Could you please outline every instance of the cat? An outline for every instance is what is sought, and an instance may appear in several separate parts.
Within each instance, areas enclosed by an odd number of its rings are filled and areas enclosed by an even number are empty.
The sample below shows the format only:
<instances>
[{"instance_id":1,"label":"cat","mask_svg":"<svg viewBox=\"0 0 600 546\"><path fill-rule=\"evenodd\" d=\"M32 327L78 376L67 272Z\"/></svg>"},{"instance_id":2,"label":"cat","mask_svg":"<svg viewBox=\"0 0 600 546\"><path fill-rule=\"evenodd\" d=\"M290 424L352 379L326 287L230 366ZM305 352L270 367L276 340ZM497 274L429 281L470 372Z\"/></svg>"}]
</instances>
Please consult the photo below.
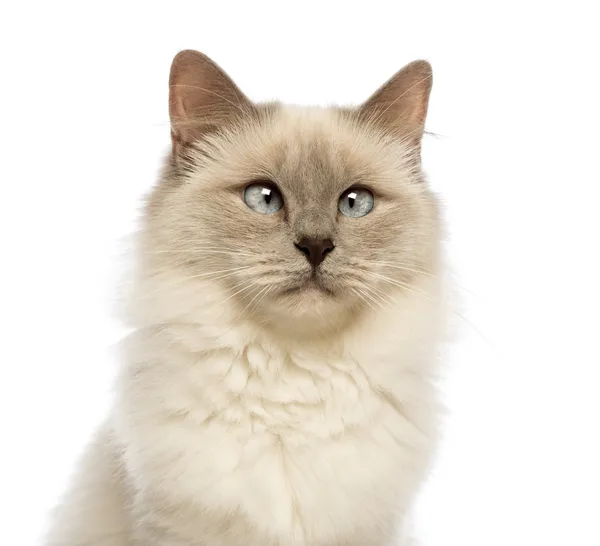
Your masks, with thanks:
<instances>
[{"instance_id":1,"label":"cat","mask_svg":"<svg viewBox=\"0 0 600 546\"><path fill-rule=\"evenodd\" d=\"M438 198L431 192L421 168L421 143L432 83L432 70L426 60L409 63L359 107L306 107L252 103L220 67L200 52L182 51L173 60L169 84L172 146L158 183L148 197L136 243L135 268L127 317L133 332L124 341L113 409L86 452L66 495L54 512L46 546L391 546L405 527L407 515L430 467L437 442L441 408L436 383L438 351L444 332L442 224Z\"/></svg>"}]
</instances>

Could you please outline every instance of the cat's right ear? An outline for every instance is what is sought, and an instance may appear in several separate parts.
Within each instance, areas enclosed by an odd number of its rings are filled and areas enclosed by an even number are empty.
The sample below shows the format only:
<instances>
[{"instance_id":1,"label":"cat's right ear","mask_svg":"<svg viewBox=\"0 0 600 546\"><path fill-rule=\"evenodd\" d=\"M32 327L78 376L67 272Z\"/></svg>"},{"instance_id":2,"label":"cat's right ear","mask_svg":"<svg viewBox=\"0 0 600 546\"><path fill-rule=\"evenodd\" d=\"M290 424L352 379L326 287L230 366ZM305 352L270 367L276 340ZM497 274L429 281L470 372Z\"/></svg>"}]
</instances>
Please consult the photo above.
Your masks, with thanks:
<instances>
[{"instance_id":1,"label":"cat's right ear","mask_svg":"<svg viewBox=\"0 0 600 546\"><path fill-rule=\"evenodd\" d=\"M251 111L253 107L251 102L221 68L204 54L191 50L185 50L176 55L172 64L169 82L169 102L173 155L177 157L183 149L207 134Z\"/></svg>"}]
</instances>

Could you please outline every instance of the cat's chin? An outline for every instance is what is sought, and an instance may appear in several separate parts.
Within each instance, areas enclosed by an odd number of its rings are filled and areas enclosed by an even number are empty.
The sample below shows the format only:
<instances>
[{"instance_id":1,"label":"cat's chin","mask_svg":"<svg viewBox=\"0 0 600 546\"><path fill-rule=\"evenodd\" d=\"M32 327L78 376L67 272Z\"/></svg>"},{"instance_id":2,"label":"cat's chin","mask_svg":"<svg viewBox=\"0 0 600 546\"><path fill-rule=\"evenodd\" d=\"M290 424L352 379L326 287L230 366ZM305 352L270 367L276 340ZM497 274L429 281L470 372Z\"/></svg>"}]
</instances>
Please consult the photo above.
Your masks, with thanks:
<instances>
[{"instance_id":1,"label":"cat's chin","mask_svg":"<svg viewBox=\"0 0 600 546\"><path fill-rule=\"evenodd\" d=\"M345 329L346 324L356 319L358 315L353 311L354 305L349 298L325 293L312 287L302 290L291 291L284 295L277 296L263 309L264 313L261 325L290 338L295 339L320 338L328 332L339 332Z\"/></svg>"},{"instance_id":2,"label":"cat's chin","mask_svg":"<svg viewBox=\"0 0 600 546\"><path fill-rule=\"evenodd\" d=\"M296 286L285 289L270 300L268 313L275 321L292 320L294 325L299 326L302 321L313 327L320 328L325 324L329 324L333 322L338 322L340 317L346 315L350 304L350 300L337 291L323 284L316 282L305 282Z\"/></svg>"}]
</instances>

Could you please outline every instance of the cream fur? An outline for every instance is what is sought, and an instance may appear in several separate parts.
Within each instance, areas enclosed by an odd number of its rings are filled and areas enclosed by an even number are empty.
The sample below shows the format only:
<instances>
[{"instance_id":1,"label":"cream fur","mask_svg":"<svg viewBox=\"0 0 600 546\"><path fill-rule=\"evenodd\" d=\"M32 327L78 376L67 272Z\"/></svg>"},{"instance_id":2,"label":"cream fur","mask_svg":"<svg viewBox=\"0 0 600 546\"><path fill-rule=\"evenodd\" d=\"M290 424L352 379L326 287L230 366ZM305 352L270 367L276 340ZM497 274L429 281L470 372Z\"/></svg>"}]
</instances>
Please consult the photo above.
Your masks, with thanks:
<instances>
[{"instance_id":1,"label":"cream fur","mask_svg":"<svg viewBox=\"0 0 600 546\"><path fill-rule=\"evenodd\" d=\"M174 183L169 167L151 198L138 244L138 264L128 318L135 331L122 344L122 362L113 412L87 452L70 489L56 512L46 546L391 546L404 525L406 515L430 465L436 442L439 408L435 385L437 352L443 324L437 207L419 172L412 169L407 144L355 124L331 110L277 109L268 122L246 125L226 135L207 140L210 150L198 149L184 186ZM365 142L351 157L376 175L382 187L396 181L395 196L413 223L402 228L406 245L389 253L413 264L414 273L404 289L400 272L385 270L397 283L371 278L382 299L359 298L351 291L331 304L311 292L286 301L274 295L246 311L249 301L232 295L231 285L211 274L223 264L204 261L209 274L204 282L172 260L173 241L187 240L186 209L203 210L192 193L225 178L217 169L245 172L248 162L272 153L278 137L301 134L308 145L330 134L337 147L320 146L321 159L333 163L344 154L344 143ZM349 223L347 239L374 252L399 243L375 234L369 244ZM356 263L343 264L343 228L339 228L340 250L327 266L339 281ZM281 245L277 260L299 269L306 265L291 246ZM304 148L295 138L286 153L301 156ZM230 249L235 241L235 221L230 228L232 239L222 243ZM264 220L248 216L252 223ZM233 258L244 259L241 251Z\"/></svg>"},{"instance_id":2,"label":"cream fur","mask_svg":"<svg viewBox=\"0 0 600 546\"><path fill-rule=\"evenodd\" d=\"M310 350L263 337L257 332L232 331L211 324L209 333L199 336L194 328L182 325L151 328L132 335L124 344L127 365L119 383L119 400L112 421L121 442L106 444L108 430L91 446L48 545L129 545L135 528L149 527L140 544L153 545L342 545L389 545L428 468L436 436L436 397L432 382L432 338L436 338L437 310L416 297L406 297L401 307L380 315L340 335L338 351L316 346ZM124 501L125 468L136 483ZM405 328L390 328L403 323Z\"/></svg>"}]
</instances>

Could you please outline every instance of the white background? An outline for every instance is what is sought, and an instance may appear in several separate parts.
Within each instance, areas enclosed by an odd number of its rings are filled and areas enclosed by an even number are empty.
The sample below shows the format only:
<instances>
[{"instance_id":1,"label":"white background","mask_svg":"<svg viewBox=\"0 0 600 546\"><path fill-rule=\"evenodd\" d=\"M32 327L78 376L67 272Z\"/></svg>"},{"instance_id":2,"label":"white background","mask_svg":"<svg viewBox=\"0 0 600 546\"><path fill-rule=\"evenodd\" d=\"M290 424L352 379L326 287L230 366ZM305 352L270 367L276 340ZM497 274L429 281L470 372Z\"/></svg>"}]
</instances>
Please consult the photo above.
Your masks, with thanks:
<instances>
[{"instance_id":1,"label":"white background","mask_svg":"<svg viewBox=\"0 0 600 546\"><path fill-rule=\"evenodd\" d=\"M158 2L72 2L4 3L0 17L0 221L1 225L0 542L3 546L37 545L47 512L61 490L79 452L106 411L115 363L111 347L124 332L110 313L123 238L134 229L140 197L151 187L168 142L167 78L171 57L182 48L201 49L222 65L254 100L277 98L296 103L359 103L406 62L419 58L431 60L436 74L427 129L439 134L424 141L424 165L446 205L451 240L449 250L465 302L461 335L449 354L445 392L450 413L440 460L417 509L423 546L598 546L600 542L600 319L599 216L600 180L598 162L599 136L598 28L592 1L585 2L333 2Z\"/></svg>"}]
</instances>

